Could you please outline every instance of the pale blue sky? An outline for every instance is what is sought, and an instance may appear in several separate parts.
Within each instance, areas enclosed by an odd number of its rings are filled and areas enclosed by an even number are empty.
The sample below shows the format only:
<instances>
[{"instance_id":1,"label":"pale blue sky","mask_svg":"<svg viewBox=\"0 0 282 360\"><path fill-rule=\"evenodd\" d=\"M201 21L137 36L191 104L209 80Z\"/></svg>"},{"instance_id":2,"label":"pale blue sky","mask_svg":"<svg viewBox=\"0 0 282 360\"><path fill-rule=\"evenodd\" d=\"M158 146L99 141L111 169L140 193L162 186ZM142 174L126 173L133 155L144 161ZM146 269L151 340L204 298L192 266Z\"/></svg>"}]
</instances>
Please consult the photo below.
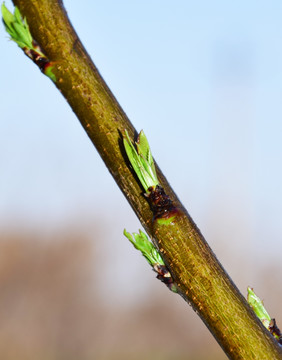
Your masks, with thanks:
<instances>
[{"instance_id":1,"label":"pale blue sky","mask_svg":"<svg viewBox=\"0 0 282 360\"><path fill-rule=\"evenodd\" d=\"M85 46L107 83L137 129L144 129L150 142L154 156L173 187L219 257L228 250L242 252L254 263L257 258L270 261L280 258L282 230L282 174L281 170L282 148L282 1L147 1L76 1L66 0L65 5L72 22ZM2 26L0 34L1 58L1 83L0 164L0 226L54 227L87 219L90 223L96 219L108 228L110 223L114 223L108 231L121 247L121 232L125 226L131 231L137 231L138 223L68 105L53 85L20 50L15 44L8 41ZM11 9L11 2L6 0L6 5Z\"/></svg>"}]
</instances>

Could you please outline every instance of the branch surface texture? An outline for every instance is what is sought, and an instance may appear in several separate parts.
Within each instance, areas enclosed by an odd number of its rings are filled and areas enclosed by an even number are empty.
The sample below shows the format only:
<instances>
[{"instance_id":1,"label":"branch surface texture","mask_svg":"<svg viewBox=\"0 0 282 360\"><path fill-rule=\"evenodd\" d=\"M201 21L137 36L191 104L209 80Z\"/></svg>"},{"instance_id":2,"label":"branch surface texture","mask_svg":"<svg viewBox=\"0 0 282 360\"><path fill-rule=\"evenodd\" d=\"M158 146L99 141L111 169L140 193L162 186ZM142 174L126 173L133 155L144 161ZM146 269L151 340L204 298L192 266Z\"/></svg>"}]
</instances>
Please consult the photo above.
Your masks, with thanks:
<instances>
[{"instance_id":1,"label":"branch surface texture","mask_svg":"<svg viewBox=\"0 0 282 360\"><path fill-rule=\"evenodd\" d=\"M160 251L167 267L171 273L179 294L194 308L230 359L272 359L282 359L281 349L270 333L263 326L218 261L197 227L182 205L157 166L156 171L161 187L169 197L177 211L173 221L165 223L153 220L153 213L148 201L142 193L140 184L130 167L123 145L123 137L126 130L130 139L135 139L137 133L89 57L68 19L61 0L13 0L15 4L26 19L33 37L51 63L54 83L66 99L102 158L113 177L138 217L144 228L151 237Z\"/></svg>"}]
</instances>

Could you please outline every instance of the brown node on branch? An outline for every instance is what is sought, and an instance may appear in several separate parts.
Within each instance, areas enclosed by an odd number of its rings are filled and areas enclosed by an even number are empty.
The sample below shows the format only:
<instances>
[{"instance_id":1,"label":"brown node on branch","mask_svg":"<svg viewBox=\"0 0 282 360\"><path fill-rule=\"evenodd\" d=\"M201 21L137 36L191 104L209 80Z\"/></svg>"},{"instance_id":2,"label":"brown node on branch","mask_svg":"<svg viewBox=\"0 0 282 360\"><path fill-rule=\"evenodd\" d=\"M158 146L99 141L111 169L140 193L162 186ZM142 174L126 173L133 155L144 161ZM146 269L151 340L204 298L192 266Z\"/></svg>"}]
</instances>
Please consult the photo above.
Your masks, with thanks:
<instances>
[{"instance_id":1,"label":"brown node on branch","mask_svg":"<svg viewBox=\"0 0 282 360\"><path fill-rule=\"evenodd\" d=\"M274 337L278 337L278 343L282 345L282 334L276 323L276 321L273 317L270 322L269 327L268 327L270 332Z\"/></svg>"},{"instance_id":2,"label":"brown node on branch","mask_svg":"<svg viewBox=\"0 0 282 360\"><path fill-rule=\"evenodd\" d=\"M157 274L157 279L164 283L171 291L176 292L177 292L175 284L170 272L169 271L165 265L157 264L156 263L153 267L153 269L158 275Z\"/></svg>"},{"instance_id":3,"label":"brown node on branch","mask_svg":"<svg viewBox=\"0 0 282 360\"><path fill-rule=\"evenodd\" d=\"M43 73L45 72L46 68L47 67L51 64L50 63L49 59L42 55L36 51L32 49L24 49L25 52L27 56L31 58L34 63L38 66Z\"/></svg>"},{"instance_id":4,"label":"brown node on branch","mask_svg":"<svg viewBox=\"0 0 282 360\"><path fill-rule=\"evenodd\" d=\"M169 196L165 192L163 188L159 185L158 184L155 188L151 187L148 189L149 193L150 194L146 194L147 199L148 198L151 208L153 212L153 218L154 220L161 219L168 219L176 215L180 211L173 203Z\"/></svg>"}]
</instances>

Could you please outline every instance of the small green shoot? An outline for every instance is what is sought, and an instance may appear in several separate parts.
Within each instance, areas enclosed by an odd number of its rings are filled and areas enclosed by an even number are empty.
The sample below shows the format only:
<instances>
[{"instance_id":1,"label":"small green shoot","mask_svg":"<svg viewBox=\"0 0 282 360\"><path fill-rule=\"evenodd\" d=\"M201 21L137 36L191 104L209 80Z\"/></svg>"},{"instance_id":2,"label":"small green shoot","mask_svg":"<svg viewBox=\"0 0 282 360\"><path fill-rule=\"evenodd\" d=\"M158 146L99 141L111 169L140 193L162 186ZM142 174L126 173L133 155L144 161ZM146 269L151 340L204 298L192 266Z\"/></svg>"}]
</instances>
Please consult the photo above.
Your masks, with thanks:
<instances>
[{"instance_id":1,"label":"small green shoot","mask_svg":"<svg viewBox=\"0 0 282 360\"><path fill-rule=\"evenodd\" d=\"M150 193L149 189L154 189L159 183L156 173L154 162L150 148L146 137L143 131L141 131L135 144L136 148L130 139L127 131L125 129L125 136L123 140L125 149L130 162L137 176L146 192L146 193Z\"/></svg>"},{"instance_id":2,"label":"small green shoot","mask_svg":"<svg viewBox=\"0 0 282 360\"><path fill-rule=\"evenodd\" d=\"M142 255L146 258L148 262L152 267L156 264L164 265L164 262L160 254L153 244L148 238L145 233L140 230L139 229L139 234L137 233L133 233L133 236L124 229L123 233L133 245L137 250L141 251Z\"/></svg>"},{"instance_id":3,"label":"small green shoot","mask_svg":"<svg viewBox=\"0 0 282 360\"><path fill-rule=\"evenodd\" d=\"M252 288L248 287L248 293L247 300L249 304L252 308L259 319L260 319L264 326L268 329L271 319L270 315L267 312L264 306L262 301L254 292Z\"/></svg>"},{"instance_id":4,"label":"small green shoot","mask_svg":"<svg viewBox=\"0 0 282 360\"><path fill-rule=\"evenodd\" d=\"M1 8L3 20L4 25L7 32L10 36L13 41L17 43L20 48L25 48L33 49L32 38L26 19L22 19L22 17L18 7L15 7L14 14L9 11L3 1Z\"/></svg>"},{"instance_id":5,"label":"small green shoot","mask_svg":"<svg viewBox=\"0 0 282 360\"><path fill-rule=\"evenodd\" d=\"M139 234L137 233L133 233L133 236L124 229L124 234L129 240L137 250L141 251L142 254L153 268L153 269L157 274L157 279L161 280L172 292L177 293L178 289L176 285L173 280L170 272L166 266L159 252L152 242L148 238L145 233L139 230Z\"/></svg>"},{"instance_id":6,"label":"small green shoot","mask_svg":"<svg viewBox=\"0 0 282 360\"><path fill-rule=\"evenodd\" d=\"M272 319L266 310L261 299L255 294L252 288L248 287L248 293L247 300L249 304L252 308L257 316L263 324L279 342L281 345L281 333L279 329L276 324L275 319Z\"/></svg>"},{"instance_id":7,"label":"small green shoot","mask_svg":"<svg viewBox=\"0 0 282 360\"><path fill-rule=\"evenodd\" d=\"M33 38L30 32L29 27L25 18L23 18L18 7L15 7L14 14L9 11L3 1L1 8L3 24L4 24L6 32L10 35L10 39L15 42L24 52L40 69L40 70L54 82L56 82L56 77L53 71L53 67L51 63L47 57L46 57L41 48Z\"/></svg>"}]
</instances>

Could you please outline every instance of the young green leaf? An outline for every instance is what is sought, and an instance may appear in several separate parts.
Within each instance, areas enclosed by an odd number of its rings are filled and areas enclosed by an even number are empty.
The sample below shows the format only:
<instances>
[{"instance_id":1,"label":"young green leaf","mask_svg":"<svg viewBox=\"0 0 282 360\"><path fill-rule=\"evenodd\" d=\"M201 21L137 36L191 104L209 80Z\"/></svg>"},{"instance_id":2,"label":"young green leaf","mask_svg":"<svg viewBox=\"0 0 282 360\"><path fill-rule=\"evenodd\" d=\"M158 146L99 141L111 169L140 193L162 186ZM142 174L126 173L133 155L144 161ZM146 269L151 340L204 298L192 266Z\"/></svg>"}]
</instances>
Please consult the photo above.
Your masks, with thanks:
<instances>
[{"instance_id":1,"label":"young green leaf","mask_svg":"<svg viewBox=\"0 0 282 360\"><path fill-rule=\"evenodd\" d=\"M247 300L250 305L259 319L260 319L264 326L265 326L268 330L271 319L270 315L269 315L264 306L262 301L254 292L252 288L248 287L248 293Z\"/></svg>"},{"instance_id":2,"label":"young green leaf","mask_svg":"<svg viewBox=\"0 0 282 360\"><path fill-rule=\"evenodd\" d=\"M138 178L146 192L149 193L150 188L154 189L159 183L157 177L154 163L150 148L147 140L145 135L143 131L139 134L136 144L136 149L135 147L130 139L127 131L125 129L125 136L123 140L124 145L127 155L132 166Z\"/></svg>"},{"instance_id":3,"label":"young green leaf","mask_svg":"<svg viewBox=\"0 0 282 360\"><path fill-rule=\"evenodd\" d=\"M150 265L153 266L156 264L164 265L163 259L162 258L160 254L153 244L148 238L145 233L140 230L139 229L139 234L137 233L133 233L133 236L124 229L124 234L137 250L141 251L142 254L147 260Z\"/></svg>"},{"instance_id":4,"label":"young green leaf","mask_svg":"<svg viewBox=\"0 0 282 360\"><path fill-rule=\"evenodd\" d=\"M24 48L33 49L32 39L27 22L22 19L19 9L16 7L13 15L7 8L3 2L1 8L3 21L6 31L10 35L11 39L17 43L19 47Z\"/></svg>"},{"instance_id":5,"label":"young green leaf","mask_svg":"<svg viewBox=\"0 0 282 360\"><path fill-rule=\"evenodd\" d=\"M155 167L151 151L149 145L148 141L143 130L142 130L139 135L138 138L136 145L138 153L145 159L149 166L150 170L152 174L152 177L157 178Z\"/></svg>"},{"instance_id":6,"label":"young green leaf","mask_svg":"<svg viewBox=\"0 0 282 360\"><path fill-rule=\"evenodd\" d=\"M140 250L142 254L146 259L153 269L157 274L157 278L165 284L172 292L176 293L178 292L178 288L173 279L169 270L166 266L159 252L152 242L148 238L145 233L139 230L139 234L137 233L133 233L133 236L124 229L124 234L134 246L138 250Z\"/></svg>"},{"instance_id":7,"label":"young green leaf","mask_svg":"<svg viewBox=\"0 0 282 360\"><path fill-rule=\"evenodd\" d=\"M13 15L6 7L4 2L1 7L3 21L5 28L7 32L11 38L24 52L40 69L40 70L54 82L56 82L56 77L53 71L53 65L45 55L39 45L32 37L26 19L23 19L19 10L16 6Z\"/></svg>"},{"instance_id":8,"label":"young green leaf","mask_svg":"<svg viewBox=\"0 0 282 360\"><path fill-rule=\"evenodd\" d=\"M127 130L125 133L126 137L124 137L123 141L126 152L130 162L134 170L144 189L146 189L146 181L144 175L144 171L141 170L142 166L142 164L139 157L137 152L128 135Z\"/></svg>"},{"instance_id":9,"label":"young green leaf","mask_svg":"<svg viewBox=\"0 0 282 360\"><path fill-rule=\"evenodd\" d=\"M281 346L282 344L282 336L281 332L276 323L275 319L272 319L266 310L261 299L255 294L252 288L248 287L248 293L247 300L257 316L263 324L270 332L276 339Z\"/></svg>"}]
</instances>

